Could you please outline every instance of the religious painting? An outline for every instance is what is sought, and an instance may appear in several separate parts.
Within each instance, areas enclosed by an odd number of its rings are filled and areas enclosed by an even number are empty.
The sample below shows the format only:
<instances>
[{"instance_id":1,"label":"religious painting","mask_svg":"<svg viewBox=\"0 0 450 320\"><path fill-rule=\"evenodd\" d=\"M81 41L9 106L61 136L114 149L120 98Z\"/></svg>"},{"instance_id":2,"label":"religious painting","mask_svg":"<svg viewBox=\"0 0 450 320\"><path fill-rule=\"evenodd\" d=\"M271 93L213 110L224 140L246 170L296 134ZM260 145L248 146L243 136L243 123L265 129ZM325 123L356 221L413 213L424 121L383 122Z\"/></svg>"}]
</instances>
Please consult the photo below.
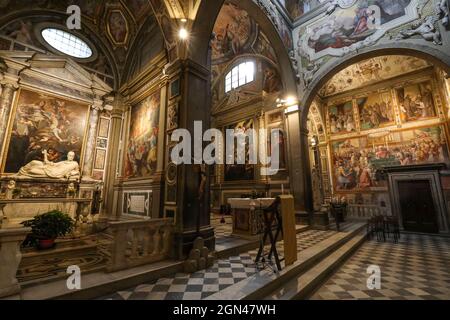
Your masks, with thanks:
<instances>
[{"instance_id":1,"label":"religious painting","mask_svg":"<svg viewBox=\"0 0 450 320\"><path fill-rule=\"evenodd\" d=\"M289 14L292 19L296 19L298 18L304 14L310 11L310 0L285 0L285 7Z\"/></svg>"},{"instance_id":2,"label":"religious painting","mask_svg":"<svg viewBox=\"0 0 450 320\"><path fill-rule=\"evenodd\" d=\"M348 102L341 103L333 106L328 109L331 133L333 134L337 134L350 133L355 131L356 129L353 110L353 105L352 101L346 101Z\"/></svg>"},{"instance_id":3,"label":"religious painting","mask_svg":"<svg viewBox=\"0 0 450 320\"><path fill-rule=\"evenodd\" d=\"M397 97L401 115L401 121L406 122L426 119L436 116L436 113L433 95L433 91L431 81L427 81L409 85L396 89Z\"/></svg>"},{"instance_id":4,"label":"religious painting","mask_svg":"<svg viewBox=\"0 0 450 320\"><path fill-rule=\"evenodd\" d=\"M213 39L211 43L212 49L212 56L213 64L223 63L229 61L236 55L247 52L257 35L257 31L256 24L246 11L241 9L233 3L226 2L222 7L215 24L214 29L215 39Z\"/></svg>"},{"instance_id":5,"label":"religious painting","mask_svg":"<svg viewBox=\"0 0 450 320\"><path fill-rule=\"evenodd\" d=\"M278 92L282 90L282 83L281 78L278 71L277 70L274 66L266 62L262 62L263 72L263 91L268 94L273 94Z\"/></svg>"},{"instance_id":6,"label":"religious painting","mask_svg":"<svg viewBox=\"0 0 450 320\"><path fill-rule=\"evenodd\" d=\"M109 130L109 126L110 120L106 118L100 118L98 134L99 137L106 138L108 137Z\"/></svg>"},{"instance_id":7,"label":"religious painting","mask_svg":"<svg viewBox=\"0 0 450 320\"><path fill-rule=\"evenodd\" d=\"M112 40L114 44L119 45L124 45L127 43L128 35L128 23L122 11L118 10L111 10L108 16L107 23L107 27L108 33Z\"/></svg>"},{"instance_id":8,"label":"religious painting","mask_svg":"<svg viewBox=\"0 0 450 320\"><path fill-rule=\"evenodd\" d=\"M351 50L356 50L361 47L373 43L382 37L388 30L417 19L418 15L416 4L414 0L365 0L361 1L354 1L344 6L337 6L333 12L329 15L325 14L322 18L307 27L306 31L301 37L301 51L309 56L311 60L315 60L329 54L335 56L339 56Z\"/></svg>"},{"instance_id":9,"label":"religious painting","mask_svg":"<svg viewBox=\"0 0 450 320\"><path fill-rule=\"evenodd\" d=\"M356 99L360 120L360 124L361 130L376 129L385 126L392 125L395 121L395 117L392 99L390 92L386 92L380 93L376 92L360 98Z\"/></svg>"},{"instance_id":10,"label":"religious painting","mask_svg":"<svg viewBox=\"0 0 450 320\"><path fill-rule=\"evenodd\" d=\"M106 150L102 149L97 149L96 152L94 164L94 169L96 169L103 170L104 168L106 156Z\"/></svg>"},{"instance_id":11,"label":"religious painting","mask_svg":"<svg viewBox=\"0 0 450 320\"><path fill-rule=\"evenodd\" d=\"M268 156L271 157L273 153L273 148L277 147L279 151L279 169L286 169L287 167L286 154L286 141L285 132L280 128L273 128L268 130L268 146L267 148L268 152ZM279 135L278 136L278 141L275 142L273 146L272 145L272 139L271 130L273 129L274 130L278 130Z\"/></svg>"},{"instance_id":12,"label":"religious painting","mask_svg":"<svg viewBox=\"0 0 450 320\"><path fill-rule=\"evenodd\" d=\"M21 167L34 160L43 161L43 151L47 149L48 160L52 162L59 162L65 160L69 151L75 152L75 161L80 162L87 123L87 119L89 112L89 105L51 96L41 93L25 90L21 90L19 94L11 129L4 170L5 173L17 173Z\"/></svg>"},{"instance_id":13,"label":"religious painting","mask_svg":"<svg viewBox=\"0 0 450 320\"><path fill-rule=\"evenodd\" d=\"M132 107L130 119L130 127L129 138L126 153L124 176L128 178L138 178L151 176L156 171L157 155L157 150L159 126L160 102L160 91L148 97L136 105Z\"/></svg>"},{"instance_id":14,"label":"religious painting","mask_svg":"<svg viewBox=\"0 0 450 320\"><path fill-rule=\"evenodd\" d=\"M449 163L449 154L444 129L440 126L394 132L388 131L353 139L335 142L332 145L335 185L337 191L359 190L363 191L365 190L372 191L383 190L387 188L387 183L379 170L384 166L395 166L410 165L428 163Z\"/></svg>"},{"instance_id":15,"label":"religious painting","mask_svg":"<svg viewBox=\"0 0 450 320\"><path fill-rule=\"evenodd\" d=\"M390 56L384 56L372 58L358 62L350 66L339 72L329 81L323 86L319 93L322 97L333 95L365 86L384 80L389 79L431 66L429 62L420 58L395 55Z\"/></svg>"},{"instance_id":16,"label":"religious painting","mask_svg":"<svg viewBox=\"0 0 450 320\"><path fill-rule=\"evenodd\" d=\"M248 136L242 139L238 139L239 136L245 135L249 133L249 130L254 129L254 123L253 119L248 119L232 125L226 127L225 129L233 129L235 133L235 143L242 140L245 146L241 146L245 149L245 164L238 164L238 162L244 162L239 158L243 155L237 155L238 146L235 144L233 164L225 164L225 168L224 181L247 181L254 180L255 176L254 173L255 165L249 163L251 150L250 149L249 140L250 140Z\"/></svg>"}]
</instances>

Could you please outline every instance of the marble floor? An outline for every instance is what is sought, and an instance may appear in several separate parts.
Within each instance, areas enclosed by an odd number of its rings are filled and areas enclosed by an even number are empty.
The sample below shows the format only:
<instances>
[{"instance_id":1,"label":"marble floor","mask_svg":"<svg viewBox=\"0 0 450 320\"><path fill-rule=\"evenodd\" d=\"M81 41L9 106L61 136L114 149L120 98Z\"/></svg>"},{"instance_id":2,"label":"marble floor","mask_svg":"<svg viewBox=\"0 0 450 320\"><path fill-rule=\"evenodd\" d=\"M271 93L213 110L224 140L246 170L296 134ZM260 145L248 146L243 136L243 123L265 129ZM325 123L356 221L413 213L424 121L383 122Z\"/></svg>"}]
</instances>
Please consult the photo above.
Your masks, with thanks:
<instances>
[{"instance_id":1,"label":"marble floor","mask_svg":"<svg viewBox=\"0 0 450 320\"><path fill-rule=\"evenodd\" d=\"M365 242L359 250L331 276L329 280L312 295L311 299L316 300L357 299L420 300L450 300L450 238L429 235L407 234L402 234L399 243L395 244L391 241L381 242L374 240ZM366 283L369 276L366 269L371 265L376 265L380 267L381 275L381 289L369 290Z\"/></svg>"},{"instance_id":2,"label":"marble floor","mask_svg":"<svg viewBox=\"0 0 450 320\"><path fill-rule=\"evenodd\" d=\"M192 274L179 273L174 275L173 277L163 278L153 282L139 285L135 287L120 291L101 298L103 300L151 300L155 299L180 300L194 300L203 299L228 287L258 272L254 263L255 258L257 254L257 249L239 255L217 260L212 267ZM299 252L313 246L337 233L335 231L330 231L308 230L297 235L297 248ZM277 242L277 249L282 257L283 253L282 242Z\"/></svg>"}]
</instances>

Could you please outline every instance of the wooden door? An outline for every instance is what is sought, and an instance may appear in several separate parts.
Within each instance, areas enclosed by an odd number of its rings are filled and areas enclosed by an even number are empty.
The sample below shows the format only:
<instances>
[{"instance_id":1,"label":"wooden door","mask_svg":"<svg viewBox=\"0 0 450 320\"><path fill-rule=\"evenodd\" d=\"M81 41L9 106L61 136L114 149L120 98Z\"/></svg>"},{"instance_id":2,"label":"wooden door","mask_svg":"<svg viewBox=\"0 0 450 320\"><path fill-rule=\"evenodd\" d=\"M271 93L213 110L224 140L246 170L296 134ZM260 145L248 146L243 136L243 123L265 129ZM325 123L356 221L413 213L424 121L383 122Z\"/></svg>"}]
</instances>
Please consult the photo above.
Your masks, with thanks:
<instances>
[{"instance_id":1,"label":"wooden door","mask_svg":"<svg viewBox=\"0 0 450 320\"><path fill-rule=\"evenodd\" d=\"M398 181L401 211L403 222L403 226L405 230L410 231L430 233L438 233L438 225L436 220L437 214L432 195L431 186L429 180L415 180L411 181Z\"/></svg>"}]
</instances>

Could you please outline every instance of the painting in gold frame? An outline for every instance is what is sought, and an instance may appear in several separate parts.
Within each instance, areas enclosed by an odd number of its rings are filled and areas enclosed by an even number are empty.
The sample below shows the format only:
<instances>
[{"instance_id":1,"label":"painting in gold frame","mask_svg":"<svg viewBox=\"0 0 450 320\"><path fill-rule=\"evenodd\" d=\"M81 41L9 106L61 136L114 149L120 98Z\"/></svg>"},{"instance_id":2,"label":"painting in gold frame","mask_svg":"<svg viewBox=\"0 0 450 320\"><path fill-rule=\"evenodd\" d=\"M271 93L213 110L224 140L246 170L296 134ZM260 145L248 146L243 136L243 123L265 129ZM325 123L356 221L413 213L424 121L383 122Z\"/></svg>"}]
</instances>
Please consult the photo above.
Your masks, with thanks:
<instances>
[{"instance_id":1,"label":"painting in gold frame","mask_svg":"<svg viewBox=\"0 0 450 320\"><path fill-rule=\"evenodd\" d=\"M20 89L18 94L12 116L7 140L8 142L3 162L2 172L9 174L18 172L21 167L34 160L43 161L43 150L48 150L48 161L57 162L65 160L69 151L73 151L76 155L75 160L82 164L89 112L89 104L81 102L26 89Z\"/></svg>"},{"instance_id":2,"label":"painting in gold frame","mask_svg":"<svg viewBox=\"0 0 450 320\"><path fill-rule=\"evenodd\" d=\"M156 171L159 124L160 106L161 96L159 90L132 107L130 118L130 126L129 137L126 152L124 174L126 178L139 178L151 176Z\"/></svg>"}]
</instances>

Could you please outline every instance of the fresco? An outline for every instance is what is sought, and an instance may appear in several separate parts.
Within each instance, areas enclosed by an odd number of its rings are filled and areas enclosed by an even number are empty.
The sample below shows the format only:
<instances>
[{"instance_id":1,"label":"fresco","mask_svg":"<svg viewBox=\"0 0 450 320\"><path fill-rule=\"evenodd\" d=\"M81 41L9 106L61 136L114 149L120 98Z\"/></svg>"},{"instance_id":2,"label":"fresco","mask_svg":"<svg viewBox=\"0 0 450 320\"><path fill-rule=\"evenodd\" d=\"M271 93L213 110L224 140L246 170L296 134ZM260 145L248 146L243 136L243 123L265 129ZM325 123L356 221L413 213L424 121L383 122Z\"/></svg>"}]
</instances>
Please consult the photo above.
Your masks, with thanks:
<instances>
[{"instance_id":1,"label":"fresco","mask_svg":"<svg viewBox=\"0 0 450 320\"><path fill-rule=\"evenodd\" d=\"M307 27L307 31L300 36L301 40L299 43L302 55L307 54L313 61L328 54L336 56L341 56L350 50L355 50L363 46L369 45L382 37L387 31L400 25L411 21L417 18L418 14L416 6L416 0L363 0L355 2L351 7L343 8L338 7L331 15L325 15L321 19Z\"/></svg>"},{"instance_id":2,"label":"fresco","mask_svg":"<svg viewBox=\"0 0 450 320\"><path fill-rule=\"evenodd\" d=\"M329 113L329 119L331 131L332 134L344 133L348 133L352 132L356 130L356 128L353 110L353 101L348 101L343 103L330 107L328 111Z\"/></svg>"},{"instance_id":3,"label":"fresco","mask_svg":"<svg viewBox=\"0 0 450 320\"><path fill-rule=\"evenodd\" d=\"M385 166L408 165L428 163L449 163L449 155L444 131L443 127L437 126L433 127L416 129L398 132L388 132L376 135L368 135L363 137L336 142L332 143L335 187L337 191L365 190L372 191L383 189L387 187L386 181L382 177L379 169Z\"/></svg>"},{"instance_id":4,"label":"fresco","mask_svg":"<svg viewBox=\"0 0 450 320\"><path fill-rule=\"evenodd\" d=\"M127 40L128 34L128 24L122 12L118 10L114 10L110 12L108 20L108 31L111 37L115 44L125 44Z\"/></svg>"},{"instance_id":5,"label":"fresco","mask_svg":"<svg viewBox=\"0 0 450 320\"><path fill-rule=\"evenodd\" d=\"M157 150L159 126L160 100L160 92L157 92L133 107L131 112L130 123L130 130L126 154L124 175L128 178L138 178L151 176L156 171L157 155Z\"/></svg>"},{"instance_id":6,"label":"fresco","mask_svg":"<svg viewBox=\"0 0 450 320\"><path fill-rule=\"evenodd\" d=\"M338 73L322 87L319 93L323 97L348 91L384 80L389 79L411 72L429 67L430 65L427 61L411 56L406 56L395 55L391 56L384 56L372 58L354 64L346 68Z\"/></svg>"},{"instance_id":7,"label":"fresco","mask_svg":"<svg viewBox=\"0 0 450 320\"><path fill-rule=\"evenodd\" d=\"M231 3L225 3L222 8L216 21L214 28L215 39L212 42L212 59L214 64L221 63L231 60L235 56L242 53L248 52L257 36L257 28L256 24L246 11Z\"/></svg>"},{"instance_id":8,"label":"fresco","mask_svg":"<svg viewBox=\"0 0 450 320\"><path fill-rule=\"evenodd\" d=\"M281 78L278 72L275 67L266 62L262 62L263 70L263 91L266 93L271 94L279 92L282 88L282 83Z\"/></svg>"},{"instance_id":9,"label":"fresco","mask_svg":"<svg viewBox=\"0 0 450 320\"><path fill-rule=\"evenodd\" d=\"M284 0L284 3L285 7L289 14L292 19L296 19L303 15L304 14L310 11L311 7L310 8L309 0Z\"/></svg>"},{"instance_id":10,"label":"fresco","mask_svg":"<svg viewBox=\"0 0 450 320\"><path fill-rule=\"evenodd\" d=\"M275 63L277 62L276 54L269 40L265 34L259 30L259 26L256 23L250 16L248 12L231 3L225 2L218 16L213 30L215 37L211 42L212 52L212 83L214 84L219 76L227 69L229 63L235 58L241 55L260 55L265 57ZM284 34L281 32L284 42L291 46L292 40L289 33L286 29Z\"/></svg>"},{"instance_id":11,"label":"fresco","mask_svg":"<svg viewBox=\"0 0 450 320\"><path fill-rule=\"evenodd\" d=\"M426 81L419 83L410 85L396 89L396 92L401 114L401 119L406 122L425 119L436 116L435 107L433 97L433 93L431 81Z\"/></svg>"},{"instance_id":12,"label":"fresco","mask_svg":"<svg viewBox=\"0 0 450 320\"><path fill-rule=\"evenodd\" d=\"M376 129L385 126L394 124L395 120L395 116L392 98L390 92L386 92L382 93L373 93L361 98L356 99L360 120L360 124L361 130Z\"/></svg>"},{"instance_id":13,"label":"fresco","mask_svg":"<svg viewBox=\"0 0 450 320\"><path fill-rule=\"evenodd\" d=\"M12 129L9 138L9 144L4 171L6 173L14 173L18 172L20 168L33 160L43 160L43 150L48 150L48 160L54 162L59 162L64 160L69 151L74 151L76 155L76 161L79 162L82 152L87 120L89 109L88 105L27 90L21 90L18 100L12 125Z\"/></svg>"},{"instance_id":14,"label":"fresco","mask_svg":"<svg viewBox=\"0 0 450 320\"><path fill-rule=\"evenodd\" d=\"M246 154L245 152L246 158L245 160L246 164L237 164L238 160L236 155L238 147L235 145L235 159L234 164L225 164L224 181L249 181L255 179L254 170L255 170L255 166L251 164L248 164L249 160L249 148L248 139L247 137L245 146ZM248 119L232 125L225 127L225 129L234 129L237 134L245 134L249 130L254 128L254 123L253 119Z\"/></svg>"}]
</instances>

